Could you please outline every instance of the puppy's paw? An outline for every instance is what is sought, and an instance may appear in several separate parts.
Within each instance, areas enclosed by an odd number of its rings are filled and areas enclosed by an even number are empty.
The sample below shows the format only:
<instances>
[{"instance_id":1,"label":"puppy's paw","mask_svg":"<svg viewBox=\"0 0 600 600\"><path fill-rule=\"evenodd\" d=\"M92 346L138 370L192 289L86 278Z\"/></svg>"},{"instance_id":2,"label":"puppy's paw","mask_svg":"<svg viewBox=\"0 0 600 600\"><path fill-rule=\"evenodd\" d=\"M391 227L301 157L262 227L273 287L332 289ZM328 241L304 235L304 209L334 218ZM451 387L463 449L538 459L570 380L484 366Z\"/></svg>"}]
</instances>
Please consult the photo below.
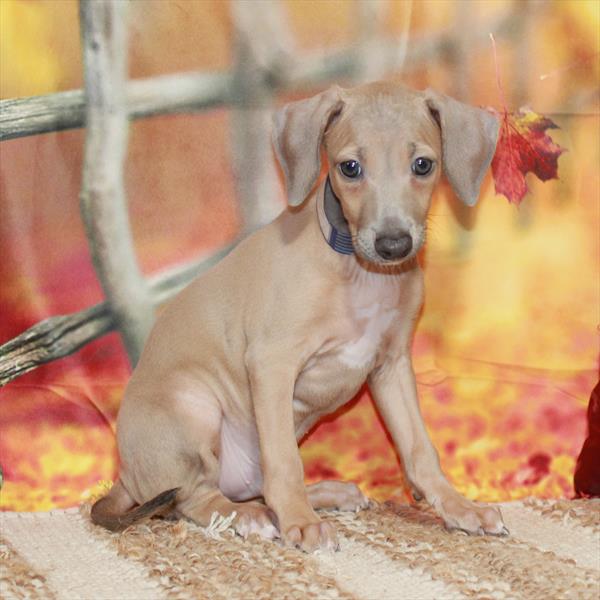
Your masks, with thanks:
<instances>
[{"instance_id":1,"label":"puppy's paw","mask_svg":"<svg viewBox=\"0 0 600 600\"><path fill-rule=\"evenodd\" d=\"M268 507L258 502L247 502L240 505L236 510L237 515L234 521L233 526L237 534L245 538L252 534L257 534L266 539L274 539L280 537L279 531L273 522L272 514Z\"/></svg>"},{"instance_id":2,"label":"puppy's paw","mask_svg":"<svg viewBox=\"0 0 600 600\"><path fill-rule=\"evenodd\" d=\"M468 500L457 493L453 493L438 498L433 503L434 507L443 519L448 529L458 529L472 535L508 535L508 530L505 525L499 508L475 503Z\"/></svg>"},{"instance_id":3,"label":"puppy's paw","mask_svg":"<svg viewBox=\"0 0 600 600\"><path fill-rule=\"evenodd\" d=\"M287 529L283 537L284 541L289 545L297 547L306 552L312 552L318 549L335 550L339 550L339 545L336 531L332 524L326 521L309 522L302 525L293 525Z\"/></svg>"}]
</instances>

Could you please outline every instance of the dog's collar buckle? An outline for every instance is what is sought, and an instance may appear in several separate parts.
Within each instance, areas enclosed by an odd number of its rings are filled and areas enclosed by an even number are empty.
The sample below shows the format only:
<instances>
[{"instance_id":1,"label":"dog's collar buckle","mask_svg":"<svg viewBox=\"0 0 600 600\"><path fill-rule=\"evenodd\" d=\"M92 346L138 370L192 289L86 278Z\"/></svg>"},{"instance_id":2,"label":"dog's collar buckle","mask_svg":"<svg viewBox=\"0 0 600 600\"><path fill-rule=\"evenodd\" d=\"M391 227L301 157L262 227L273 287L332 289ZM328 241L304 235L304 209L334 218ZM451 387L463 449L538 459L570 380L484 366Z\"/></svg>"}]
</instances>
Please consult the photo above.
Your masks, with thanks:
<instances>
[{"instance_id":1,"label":"dog's collar buckle","mask_svg":"<svg viewBox=\"0 0 600 600\"><path fill-rule=\"evenodd\" d=\"M323 196L317 199L317 210L320 227L324 237L329 246L338 253L346 255L350 255L354 253L352 238L347 222L343 214L340 202L334 192L328 176L325 184Z\"/></svg>"}]
</instances>

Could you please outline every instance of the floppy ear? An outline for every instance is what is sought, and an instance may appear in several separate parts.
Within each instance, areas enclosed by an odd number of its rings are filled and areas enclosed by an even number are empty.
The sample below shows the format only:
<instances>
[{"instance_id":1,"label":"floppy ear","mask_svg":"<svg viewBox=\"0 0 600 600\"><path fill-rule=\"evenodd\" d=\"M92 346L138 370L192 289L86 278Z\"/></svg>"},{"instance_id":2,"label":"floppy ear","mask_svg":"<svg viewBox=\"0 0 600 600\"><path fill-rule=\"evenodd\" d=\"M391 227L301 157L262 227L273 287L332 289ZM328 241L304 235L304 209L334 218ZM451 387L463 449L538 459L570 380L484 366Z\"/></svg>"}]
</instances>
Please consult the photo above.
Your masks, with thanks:
<instances>
[{"instance_id":1,"label":"floppy ear","mask_svg":"<svg viewBox=\"0 0 600 600\"><path fill-rule=\"evenodd\" d=\"M315 183L320 171L320 150L322 139L329 123L341 110L343 102L340 96L341 89L336 86L309 99L287 104L275 114L273 126L273 145L286 179L288 203L293 206L301 204L309 194Z\"/></svg>"},{"instance_id":2,"label":"floppy ear","mask_svg":"<svg viewBox=\"0 0 600 600\"><path fill-rule=\"evenodd\" d=\"M499 121L495 116L485 110L469 106L427 88L424 93L427 105L441 128L442 146L444 171L456 194L467 205L472 206L476 203L484 175L494 156L499 129Z\"/></svg>"}]
</instances>

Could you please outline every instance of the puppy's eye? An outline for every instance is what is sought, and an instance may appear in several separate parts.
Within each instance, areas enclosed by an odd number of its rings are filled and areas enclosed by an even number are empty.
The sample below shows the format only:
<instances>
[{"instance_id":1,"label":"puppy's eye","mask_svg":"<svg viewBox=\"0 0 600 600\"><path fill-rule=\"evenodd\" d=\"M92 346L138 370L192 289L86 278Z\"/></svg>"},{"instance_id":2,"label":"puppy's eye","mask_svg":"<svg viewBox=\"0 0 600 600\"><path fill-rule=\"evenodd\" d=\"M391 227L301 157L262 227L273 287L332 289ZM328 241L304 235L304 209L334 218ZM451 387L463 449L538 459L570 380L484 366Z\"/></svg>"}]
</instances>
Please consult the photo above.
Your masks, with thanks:
<instances>
[{"instance_id":1,"label":"puppy's eye","mask_svg":"<svg viewBox=\"0 0 600 600\"><path fill-rule=\"evenodd\" d=\"M433 167L433 161L427 158L423 157L418 157L412 164L412 170L415 175L420 176L424 176L428 175L431 171Z\"/></svg>"},{"instance_id":2,"label":"puppy's eye","mask_svg":"<svg viewBox=\"0 0 600 600\"><path fill-rule=\"evenodd\" d=\"M359 177L362 173L362 168L359 162L354 160L351 160L340 163L339 168L342 174L346 177L350 179L355 179Z\"/></svg>"}]
</instances>

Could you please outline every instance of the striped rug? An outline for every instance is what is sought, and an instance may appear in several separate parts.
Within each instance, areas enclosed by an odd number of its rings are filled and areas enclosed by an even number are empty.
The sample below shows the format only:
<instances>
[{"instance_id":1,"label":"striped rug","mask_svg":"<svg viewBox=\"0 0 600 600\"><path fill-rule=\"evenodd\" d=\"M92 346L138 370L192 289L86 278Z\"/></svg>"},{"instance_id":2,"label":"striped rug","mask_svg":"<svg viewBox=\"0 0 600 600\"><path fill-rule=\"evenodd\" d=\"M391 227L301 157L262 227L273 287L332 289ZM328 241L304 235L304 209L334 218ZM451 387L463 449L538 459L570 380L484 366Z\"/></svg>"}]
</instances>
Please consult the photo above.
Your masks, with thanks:
<instances>
[{"instance_id":1,"label":"striped rug","mask_svg":"<svg viewBox=\"0 0 600 600\"><path fill-rule=\"evenodd\" d=\"M90 524L86 508L37 513L0 513L0 598L99 600L126 599L299 599L416 600L474 598L489 599L598 599L600 595L600 500L554 501L528 500L501 505L510 537L472 537L459 532L447 532L439 520L425 507L387 504L356 513L328 513L324 515L336 524L342 545L339 553L320 551L311 555L254 537L247 540L234 536L224 520L217 520L206 530L185 521L173 522L157 520L135 526L120 534L111 534Z\"/></svg>"}]
</instances>

